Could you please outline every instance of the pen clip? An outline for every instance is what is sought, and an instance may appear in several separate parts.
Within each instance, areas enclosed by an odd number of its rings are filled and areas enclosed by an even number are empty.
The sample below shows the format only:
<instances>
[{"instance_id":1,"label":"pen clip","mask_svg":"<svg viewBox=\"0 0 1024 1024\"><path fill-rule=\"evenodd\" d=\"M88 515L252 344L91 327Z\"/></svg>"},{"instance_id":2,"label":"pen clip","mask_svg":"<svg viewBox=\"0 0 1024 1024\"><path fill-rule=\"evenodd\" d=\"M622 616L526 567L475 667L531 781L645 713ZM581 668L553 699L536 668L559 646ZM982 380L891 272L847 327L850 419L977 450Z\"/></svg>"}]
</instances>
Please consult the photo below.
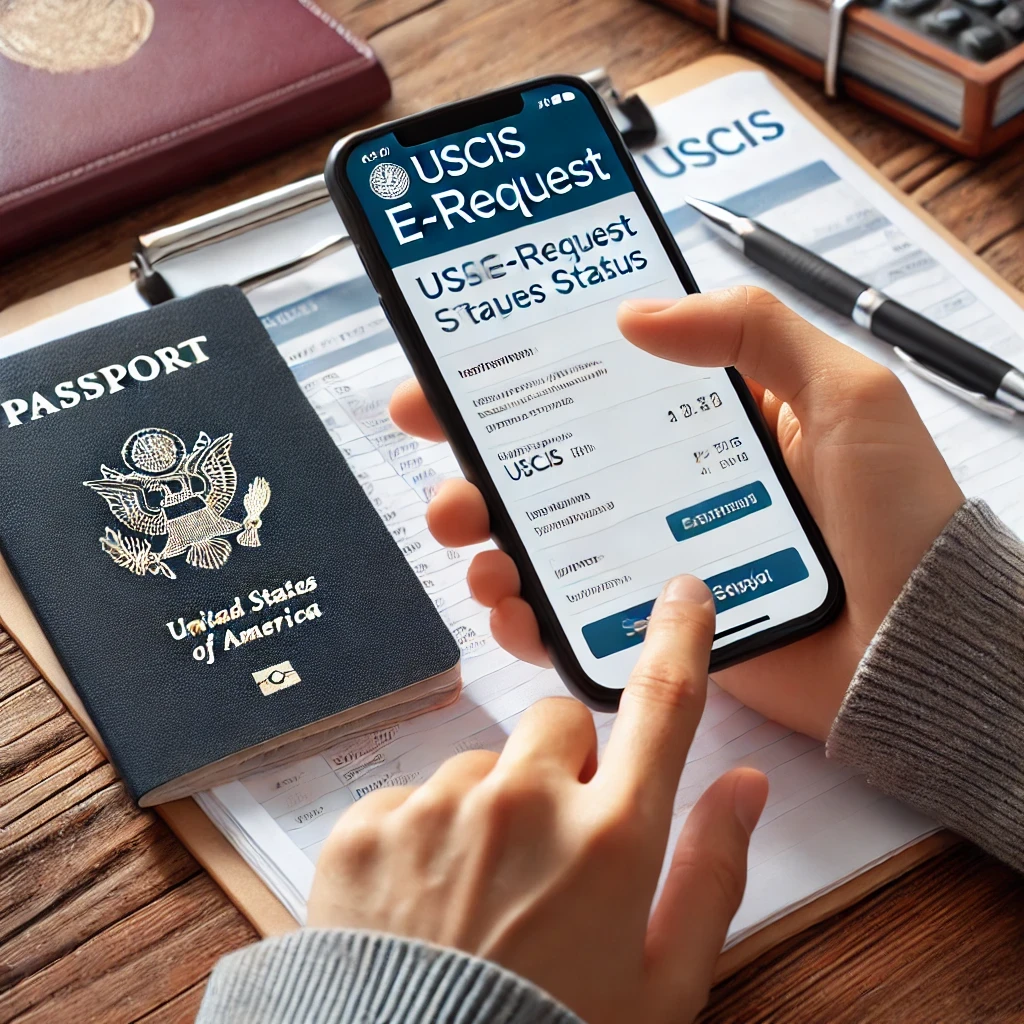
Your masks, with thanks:
<instances>
[{"instance_id":1,"label":"pen clip","mask_svg":"<svg viewBox=\"0 0 1024 1024\"><path fill-rule=\"evenodd\" d=\"M990 414L1005 420L1013 420L1016 414L1014 410L978 392L971 391L942 374L922 364L898 346L894 346L894 352L912 373L953 395L969 404Z\"/></svg>"}]
</instances>

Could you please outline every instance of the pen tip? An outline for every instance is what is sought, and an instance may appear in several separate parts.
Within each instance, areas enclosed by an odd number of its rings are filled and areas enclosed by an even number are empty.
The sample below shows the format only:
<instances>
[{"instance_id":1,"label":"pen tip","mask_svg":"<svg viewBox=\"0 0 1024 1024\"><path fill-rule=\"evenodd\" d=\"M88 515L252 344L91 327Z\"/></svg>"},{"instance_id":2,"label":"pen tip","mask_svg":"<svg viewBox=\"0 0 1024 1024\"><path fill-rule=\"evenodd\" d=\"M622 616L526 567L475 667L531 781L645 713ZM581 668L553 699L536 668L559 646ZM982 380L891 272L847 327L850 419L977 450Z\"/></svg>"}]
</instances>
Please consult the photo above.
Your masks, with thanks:
<instances>
[{"instance_id":1,"label":"pen tip","mask_svg":"<svg viewBox=\"0 0 1024 1024\"><path fill-rule=\"evenodd\" d=\"M707 201L691 196L687 196L683 199L689 206L705 216L714 217L720 214L723 209Z\"/></svg>"},{"instance_id":2,"label":"pen tip","mask_svg":"<svg viewBox=\"0 0 1024 1024\"><path fill-rule=\"evenodd\" d=\"M685 202L703 218L702 222L724 236L732 245L737 243L732 239L742 233L744 226L751 226L749 220L738 215L724 207L693 197L686 197Z\"/></svg>"}]
</instances>

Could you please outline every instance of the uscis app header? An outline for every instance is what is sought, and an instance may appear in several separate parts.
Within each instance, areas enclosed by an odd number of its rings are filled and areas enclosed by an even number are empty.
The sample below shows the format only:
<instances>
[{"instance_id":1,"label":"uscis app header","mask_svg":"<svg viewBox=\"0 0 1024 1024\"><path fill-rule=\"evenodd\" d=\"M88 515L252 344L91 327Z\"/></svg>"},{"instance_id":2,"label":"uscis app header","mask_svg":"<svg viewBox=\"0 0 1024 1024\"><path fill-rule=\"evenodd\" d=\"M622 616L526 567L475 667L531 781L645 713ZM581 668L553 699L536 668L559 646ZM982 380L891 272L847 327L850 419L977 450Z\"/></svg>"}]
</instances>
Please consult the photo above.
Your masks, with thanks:
<instances>
[{"instance_id":1,"label":"uscis app header","mask_svg":"<svg viewBox=\"0 0 1024 1024\"><path fill-rule=\"evenodd\" d=\"M546 87L524 92L521 113L414 147L402 147L391 133L355 149L349 157L347 170L391 266L397 266L503 233L528 223L553 218L631 191L630 183L587 97L572 87Z\"/></svg>"}]
</instances>

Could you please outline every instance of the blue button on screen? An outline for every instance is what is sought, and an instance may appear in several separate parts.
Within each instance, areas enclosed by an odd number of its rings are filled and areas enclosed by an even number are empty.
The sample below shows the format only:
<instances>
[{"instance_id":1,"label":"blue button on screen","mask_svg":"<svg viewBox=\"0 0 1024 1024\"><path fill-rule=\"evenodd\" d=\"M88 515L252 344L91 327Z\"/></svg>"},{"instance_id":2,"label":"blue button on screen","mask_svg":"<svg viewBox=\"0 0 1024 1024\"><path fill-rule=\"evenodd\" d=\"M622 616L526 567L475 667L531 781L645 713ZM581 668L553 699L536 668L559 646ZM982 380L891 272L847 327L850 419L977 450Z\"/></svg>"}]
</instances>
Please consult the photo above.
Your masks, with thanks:
<instances>
[{"instance_id":1,"label":"blue button on screen","mask_svg":"<svg viewBox=\"0 0 1024 1024\"><path fill-rule=\"evenodd\" d=\"M788 548L759 558L705 580L714 597L716 612L720 613L806 579L809 573L801 557L795 548ZM643 642L649 616L655 603L653 599L585 625L581 630L593 657L600 659Z\"/></svg>"},{"instance_id":2,"label":"blue button on screen","mask_svg":"<svg viewBox=\"0 0 1024 1024\"><path fill-rule=\"evenodd\" d=\"M668 515L667 521L676 541L681 541L735 521L771 505L771 499L765 487L759 480L749 485L735 489Z\"/></svg>"},{"instance_id":3,"label":"blue button on screen","mask_svg":"<svg viewBox=\"0 0 1024 1024\"><path fill-rule=\"evenodd\" d=\"M649 615L654 605L654 599L588 624L582 627L583 636L595 658L603 658L640 643L643 641Z\"/></svg>"},{"instance_id":4,"label":"blue button on screen","mask_svg":"<svg viewBox=\"0 0 1024 1024\"><path fill-rule=\"evenodd\" d=\"M806 579L809 573L799 554L794 547L757 559L706 579L706 583L714 596L716 612L721 613L727 610Z\"/></svg>"}]
</instances>

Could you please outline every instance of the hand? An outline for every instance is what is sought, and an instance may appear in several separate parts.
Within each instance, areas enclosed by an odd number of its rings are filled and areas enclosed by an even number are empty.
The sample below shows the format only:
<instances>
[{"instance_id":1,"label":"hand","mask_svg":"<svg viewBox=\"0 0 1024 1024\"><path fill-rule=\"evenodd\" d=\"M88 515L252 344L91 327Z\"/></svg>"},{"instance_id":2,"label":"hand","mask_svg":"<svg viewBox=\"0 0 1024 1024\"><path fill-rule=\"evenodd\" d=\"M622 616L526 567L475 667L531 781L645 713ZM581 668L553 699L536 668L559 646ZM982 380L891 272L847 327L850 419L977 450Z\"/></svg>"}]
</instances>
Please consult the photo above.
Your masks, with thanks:
<instances>
[{"instance_id":1,"label":"hand","mask_svg":"<svg viewBox=\"0 0 1024 1024\"><path fill-rule=\"evenodd\" d=\"M310 926L371 929L457 948L498 963L541 987L591 1024L619 1024L627 1019L656 1024L691 1021L706 1000L716 961L745 886L748 841L767 797L767 778L752 769L734 769L711 786L692 810L678 842L661 899L650 913L668 839L674 796L704 703L714 620L713 600L705 585L689 576L670 581L656 604L637 665L624 692L619 712L600 765L592 715L568 697L543 700L526 711L500 754L473 750L450 759L422 787L385 789L365 797L341 818L322 849L309 901Z\"/></svg>"},{"instance_id":2,"label":"hand","mask_svg":"<svg viewBox=\"0 0 1024 1024\"><path fill-rule=\"evenodd\" d=\"M652 354L697 366L735 366L746 376L768 423L777 436L787 464L838 565L848 593L845 610L831 626L799 642L716 674L716 682L763 715L817 738L825 740L859 660L907 579L964 498L899 380L890 371L827 336L760 289L741 287L672 301L634 301L619 308L619 327L626 338ZM497 641L518 657L543 664L547 660L533 613L519 596L519 576L509 556L492 551L477 556L470 568L470 588L478 600L492 608L491 626ZM489 534L487 511L480 493L465 481L450 481L431 506L428 522L437 539L448 545L478 543ZM415 381L395 391L391 415L403 430L437 438L443 435Z\"/></svg>"}]
</instances>

